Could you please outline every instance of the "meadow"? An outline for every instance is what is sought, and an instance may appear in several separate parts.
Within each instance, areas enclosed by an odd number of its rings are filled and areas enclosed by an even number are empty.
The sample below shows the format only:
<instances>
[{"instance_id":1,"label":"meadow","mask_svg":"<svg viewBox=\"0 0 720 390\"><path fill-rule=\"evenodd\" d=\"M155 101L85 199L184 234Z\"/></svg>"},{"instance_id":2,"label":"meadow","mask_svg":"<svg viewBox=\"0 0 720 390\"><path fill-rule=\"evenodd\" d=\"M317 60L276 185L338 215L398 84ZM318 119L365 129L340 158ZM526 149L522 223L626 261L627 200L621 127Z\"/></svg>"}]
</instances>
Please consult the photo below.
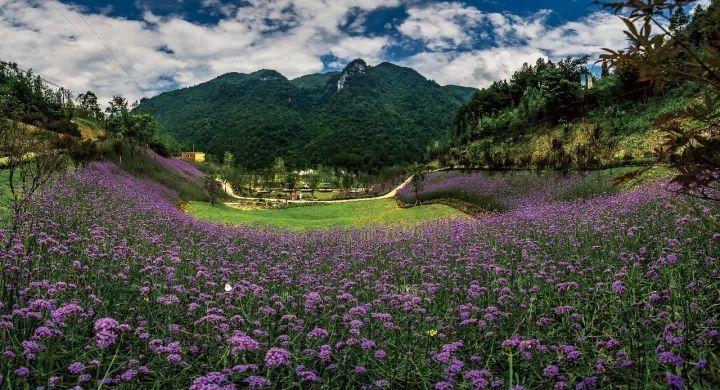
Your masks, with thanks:
<instances>
[{"instance_id":1,"label":"meadow","mask_svg":"<svg viewBox=\"0 0 720 390\"><path fill-rule=\"evenodd\" d=\"M410 226L442 218L454 218L463 217L462 213L448 206L438 204L420 208L402 208L398 206L396 201L392 199L379 199L352 202L334 203L315 205L300 205L283 208L248 210L241 210L228 206L220 205L212 206L206 202L190 202L187 206L187 212L198 219L230 225L246 225L262 227L277 227L300 231L319 229L377 226L402 225Z\"/></svg>"},{"instance_id":2,"label":"meadow","mask_svg":"<svg viewBox=\"0 0 720 390\"><path fill-rule=\"evenodd\" d=\"M663 182L649 183L633 189L566 200L526 191L504 212L480 219L445 219L411 227L315 230L299 233L284 230L226 226L198 220L176 208L177 194L161 185L130 176L107 162L59 179L37 202L26 222L33 223L11 242L6 232L0 233L0 303L0 372L3 388L83 387L227 389L242 388L433 388L438 389L529 388L714 388L720 383L718 305L720 298L720 233L705 217L718 214L717 208L697 203L698 215Z\"/></svg>"},{"instance_id":3,"label":"meadow","mask_svg":"<svg viewBox=\"0 0 720 390\"><path fill-rule=\"evenodd\" d=\"M0 170L0 222L4 223L7 218L11 215L10 209L12 204L12 198L8 182L8 174L7 170Z\"/></svg>"}]
</instances>

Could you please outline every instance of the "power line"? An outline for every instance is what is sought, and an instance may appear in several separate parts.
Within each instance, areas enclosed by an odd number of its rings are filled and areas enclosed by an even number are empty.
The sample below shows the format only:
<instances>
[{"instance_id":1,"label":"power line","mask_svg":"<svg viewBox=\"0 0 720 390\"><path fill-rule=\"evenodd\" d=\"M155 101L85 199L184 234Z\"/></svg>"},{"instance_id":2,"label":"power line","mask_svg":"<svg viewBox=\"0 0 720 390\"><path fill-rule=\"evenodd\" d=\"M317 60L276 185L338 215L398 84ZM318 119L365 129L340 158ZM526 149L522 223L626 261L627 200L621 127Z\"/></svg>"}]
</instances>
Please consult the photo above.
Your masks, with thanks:
<instances>
[{"instance_id":1,"label":"power line","mask_svg":"<svg viewBox=\"0 0 720 390\"><path fill-rule=\"evenodd\" d=\"M102 37L83 16L72 7L70 7L71 11L81 19L84 23L102 44L107 52L126 75L129 81L137 88L138 92L142 92L142 88L138 85L125 67L115 54L107 43ZM80 36L77 29L75 25L66 15L65 11L61 7L59 10L64 19L69 23L78 36ZM54 0L49 0L49 2L53 8L58 9L58 7L54 4Z\"/></svg>"},{"instance_id":2,"label":"power line","mask_svg":"<svg viewBox=\"0 0 720 390\"><path fill-rule=\"evenodd\" d=\"M32 70L26 70L18 66L17 64L13 63L5 62L1 62L4 64L8 65L8 69L9 69L19 74L19 73L23 73L27 74L34 73L30 71ZM53 86L67 90L68 89L64 87L46 79L40 76L38 75L40 74L35 73L35 77L36 77L45 83Z\"/></svg>"}]
</instances>

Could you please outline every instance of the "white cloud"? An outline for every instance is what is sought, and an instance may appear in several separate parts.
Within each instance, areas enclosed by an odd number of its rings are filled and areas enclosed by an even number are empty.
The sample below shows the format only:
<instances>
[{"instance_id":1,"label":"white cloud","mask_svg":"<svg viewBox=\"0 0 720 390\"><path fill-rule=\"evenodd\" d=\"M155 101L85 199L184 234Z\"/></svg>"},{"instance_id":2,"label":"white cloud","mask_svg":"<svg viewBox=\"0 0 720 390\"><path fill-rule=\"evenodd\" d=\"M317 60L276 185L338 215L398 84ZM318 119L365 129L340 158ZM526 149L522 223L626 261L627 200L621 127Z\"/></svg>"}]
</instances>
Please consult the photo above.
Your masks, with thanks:
<instances>
[{"instance_id":1,"label":"white cloud","mask_svg":"<svg viewBox=\"0 0 720 390\"><path fill-rule=\"evenodd\" d=\"M473 39L472 30L478 26L485 19L484 14L476 8L458 3L432 3L421 7L413 7L408 9L408 18L398 26L398 31L407 36L424 42L428 49L435 50L454 48L471 43Z\"/></svg>"},{"instance_id":2,"label":"white cloud","mask_svg":"<svg viewBox=\"0 0 720 390\"><path fill-rule=\"evenodd\" d=\"M389 38L352 37L340 30L350 10L371 10L381 6L397 4L397 0L348 0L338 1L252 0L240 8L225 7L219 11L230 15L215 25L199 25L176 16L162 17L146 12L141 21L110 17L103 14L92 14L78 6L65 4L54 0L41 2L29 0L0 0L0 58L17 62L21 67L30 67L47 78L62 84L76 92L92 89L105 101L115 94L122 94L133 100L167 90L170 77L182 86L193 85L229 71L251 72L263 68L276 69L289 78L323 70L322 55L332 54L346 61L361 56L372 62L379 62ZM210 0L204 3L209 7L222 7L222 3ZM126 76L123 66L131 76Z\"/></svg>"},{"instance_id":3,"label":"white cloud","mask_svg":"<svg viewBox=\"0 0 720 390\"><path fill-rule=\"evenodd\" d=\"M547 20L552 12L546 10L524 18L516 15L495 13L482 13L479 17L474 7L466 7L464 13L475 15L472 20L483 21L494 36L494 44L480 49L435 51L433 46L429 45L430 50L416 54L401 61L403 65L412 67L441 84L458 84L479 87L484 87L497 80L507 78L524 63L533 63L540 58L556 60L569 56L590 55L592 61L601 53L603 48L619 48L625 45L624 25L618 17L606 12L595 12L580 20L567 22L558 26L550 26ZM467 39L483 39L466 35L461 44L476 43L480 42L468 42ZM420 27L414 31L423 31L423 27Z\"/></svg>"},{"instance_id":4,"label":"white cloud","mask_svg":"<svg viewBox=\"0 0 720 390\"><path fill-rule=\"evenodd\" d=\"M400 39L391 28L369 36L355 34L363 28L356 20L365 18L368 12L381 7L399 5L402 0L250 0L232 8L216 0L204 0L205 6L225 15L218 23L210 25L195 24L178 16L158 16L147 11L141 21L110 17L104 13L91 13L81 7L56 1L0 0L0 58L17 62L21 67L32 68L45 77L77 92L93 89L103 101L115 94L121 94L132 100L156 94L176 85L191 86L230 71L250 72L263 68L275 69L290 78L321 71L323 67L322 56L336 56L340 64L356 58L363 58L372 65L387 59L389 49L405 44L408 38L425 46L419 53L395 62L412 67L442 84L452 83L479 87L509 75L524 62L532 62L541 57L554 58L587 53L597 55L602 47L619 47L624 41L621 22L611 14L599 12L580 20L553 27L547 24L548 11L527 17L485 12L458 2L421 4L416 1L408 3L408 18L396 26ZM487 39L490 31L495 38L490 46Z\"/></svg>"},{"instance_id":5,"label":"white cloud","mask_svg":"<svg viewBox=\"0 0 720 390\"><path fill-rule=\"evenodd\" d=\"M528 47L518 47L516 48L494 48L464 52L449 53L445 52L426 52L417 54L402 61L403 65L412 67L440 84L452 84L479 87L484 87L499 79L507 78L524 63L533 63L539 58L547 58L543 53Z\"/></svg>"}]
</instances>

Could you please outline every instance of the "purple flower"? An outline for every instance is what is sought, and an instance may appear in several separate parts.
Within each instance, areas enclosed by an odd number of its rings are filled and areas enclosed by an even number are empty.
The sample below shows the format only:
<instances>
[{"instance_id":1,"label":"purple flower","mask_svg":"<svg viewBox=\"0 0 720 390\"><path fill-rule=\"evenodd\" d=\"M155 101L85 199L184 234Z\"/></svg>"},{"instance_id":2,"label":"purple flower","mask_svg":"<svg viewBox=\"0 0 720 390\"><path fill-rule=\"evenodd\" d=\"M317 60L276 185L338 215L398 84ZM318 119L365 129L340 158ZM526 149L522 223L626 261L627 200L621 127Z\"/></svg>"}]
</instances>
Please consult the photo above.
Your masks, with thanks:
<instances>
[{"instance_id":1,"label":"purple flower","mask_svg":"<svg viewBox=\"0 0 720 390\"><path fill-rule=\"evenodd\" d=\"M550 365L546 366L543 372L544 377L553 378L559 375L560 371L558 367L555 365Z\"/></svg>"},{"instance_id":2,"label":"purple flower","mask_svg":"<svg viewBox=\"0 0 720 390\"><path fill-rule=\"evenodd\" d=\"M167 357L168 362L175 364L180 364L182 363L182 359L181 355L177 354L169 354Z\"/></svg>"},{"instance_id":3,"label":"purple flower","mask_svg":"<svg viewBox=\"0 0 720 390\"><path fill-rule=\"evenodd\" d=\"M249 351L256 350L260 348L260 344L256 340L249 336L243 333L238 333L229 339L228 342L232 347L232 354L236 355L242 351Z\"/></svg>"},{"instance_id":4,"label":"purple flower","mask_svg":"<svg viewBox=\"0 0 720 390\"><path fill-rule=\"evenodd\" d=\"M666 380L670 388L674 390L679 390L683 389L684 384L684 380L680 377L672 374L667 373Z\"/></svg>"},{"instance_id":5,"label":"purple flower","mask_svg":"<svg viewBox=\"0 0 720 390\"><path fill-rule=\"evenodd\" d=\"M14 371L16 375L22 377L26 378L30 376L30 371L28 368L24 367L19 367Z\"/></svg>"},{"instance_id":6,"label":"purple flower","mask_svg":"<svg viewBox=\"0 0 720 390\"><path fill-rule=\"evenodd\" d=\"M245 379L245 381L248 385L250 389L255 389L266 388L272 386L272 382L266 378L261 376L249 376L249 377Z\"/></svg>"},{"instance_id":7,"label":"purple flower","mask_svg":"<svg viewBox=\"0 0 720 390\"><path fill-rule=\"evenodd\" d=\"M190 387L190 390L233 390L237 387L230 383L228 378L225 374L218 372L211 372L195 379Z\"/></svg>"},{"instance_id":8,"label":"purple flower","mask_svg":"<svg viewBox=\"0 0 720 390\"><path fill-rule=\"evenodd\" d=\"M612 290L617 294L621 294L625 292L626 288L622 281L618 280L612 283Z\"/></svg>"},{"instance_id":9,"label":"purple flower","mask_svg":"<svg viewBox=\"0 0 720 390\"><path fill-rule=\"evenodd\" d=\"M102 348L107 347L115 343L117 336L117 332L119 328L119 323L115 320L109 317L105 317L100 319L95 322L94 326L96 341L97 345Z\"/></svg>"},{"instance_id":10,"label":"purple flower","mask_svg":"<svg viewBox=\"0 0 720 390\"><path fill-rule=\"evenodd\" d=\"M274 366L288 365L290 362L290 353L286 350L282 348L273 347L266 352L264 360L265 364L271 367Z\"/></svg>"},{"instance_id":11,"label":"purple flower","mask_svg":"<svg viewBox=\"0 0 720 390\"><path fill-rule=\"evenodd\" d=\"M71 373L76 375L81 373L85 371L86 368L84 364L80 362L76 362L68 366L68 371Z\"/></svg>"},{"instance_id":12,"label":"purple flower","mask_svg":"<svg viewBox=\"0 0 720 390\"><path fill-rule=\"evenodd\" d=\"M130 381L136 377L138 373L137 371L132 369L129 369L125 371L120 375L120 379L125 382L129 382Z\"/></svg>"},{"instance_id":13,"label":"purple flower","mask_svg":"<svg viewBox=\"0 0 720 390\"><path fill-rule=\"evenodd\" d=\"M328 333L325 329L318 327L314 327L308 334L308 339L324 339L328 337Z\"/></svg>"}]
</instances>

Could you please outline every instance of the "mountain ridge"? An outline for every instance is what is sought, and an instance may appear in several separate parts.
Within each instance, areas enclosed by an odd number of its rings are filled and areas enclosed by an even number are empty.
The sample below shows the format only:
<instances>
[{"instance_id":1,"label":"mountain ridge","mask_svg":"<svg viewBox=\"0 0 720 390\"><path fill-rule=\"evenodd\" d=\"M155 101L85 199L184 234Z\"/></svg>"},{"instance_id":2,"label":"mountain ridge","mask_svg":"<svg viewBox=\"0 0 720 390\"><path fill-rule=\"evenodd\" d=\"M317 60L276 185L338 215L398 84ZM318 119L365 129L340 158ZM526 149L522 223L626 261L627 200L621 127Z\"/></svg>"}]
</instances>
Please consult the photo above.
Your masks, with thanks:
<instances>
[{"instance_id":1,"label":"mountain ridge","mask_svg":"<svg viewBox=\"0 0 720 390\"><path fill-rule=\"evenodd\" d=\"M388 63L369 66L363 59L351 61L342 71L304 75L290 80L275 70L263 69L250 73L230 72L195 86L162 93L152 98L142 100L137 110L155 114L160 130L187 145L191 144L216 156L222 156L225 151L232 152L240 166L256 169L270 166L275 158L282 157L289 166L302 167L320 164L370 171L381 167L423 159L424 148L431 142L444 136L451 127L455 110L470 99L476 89L456 86L441 86L412 69Z\"/></svg>"}]
</instances>

